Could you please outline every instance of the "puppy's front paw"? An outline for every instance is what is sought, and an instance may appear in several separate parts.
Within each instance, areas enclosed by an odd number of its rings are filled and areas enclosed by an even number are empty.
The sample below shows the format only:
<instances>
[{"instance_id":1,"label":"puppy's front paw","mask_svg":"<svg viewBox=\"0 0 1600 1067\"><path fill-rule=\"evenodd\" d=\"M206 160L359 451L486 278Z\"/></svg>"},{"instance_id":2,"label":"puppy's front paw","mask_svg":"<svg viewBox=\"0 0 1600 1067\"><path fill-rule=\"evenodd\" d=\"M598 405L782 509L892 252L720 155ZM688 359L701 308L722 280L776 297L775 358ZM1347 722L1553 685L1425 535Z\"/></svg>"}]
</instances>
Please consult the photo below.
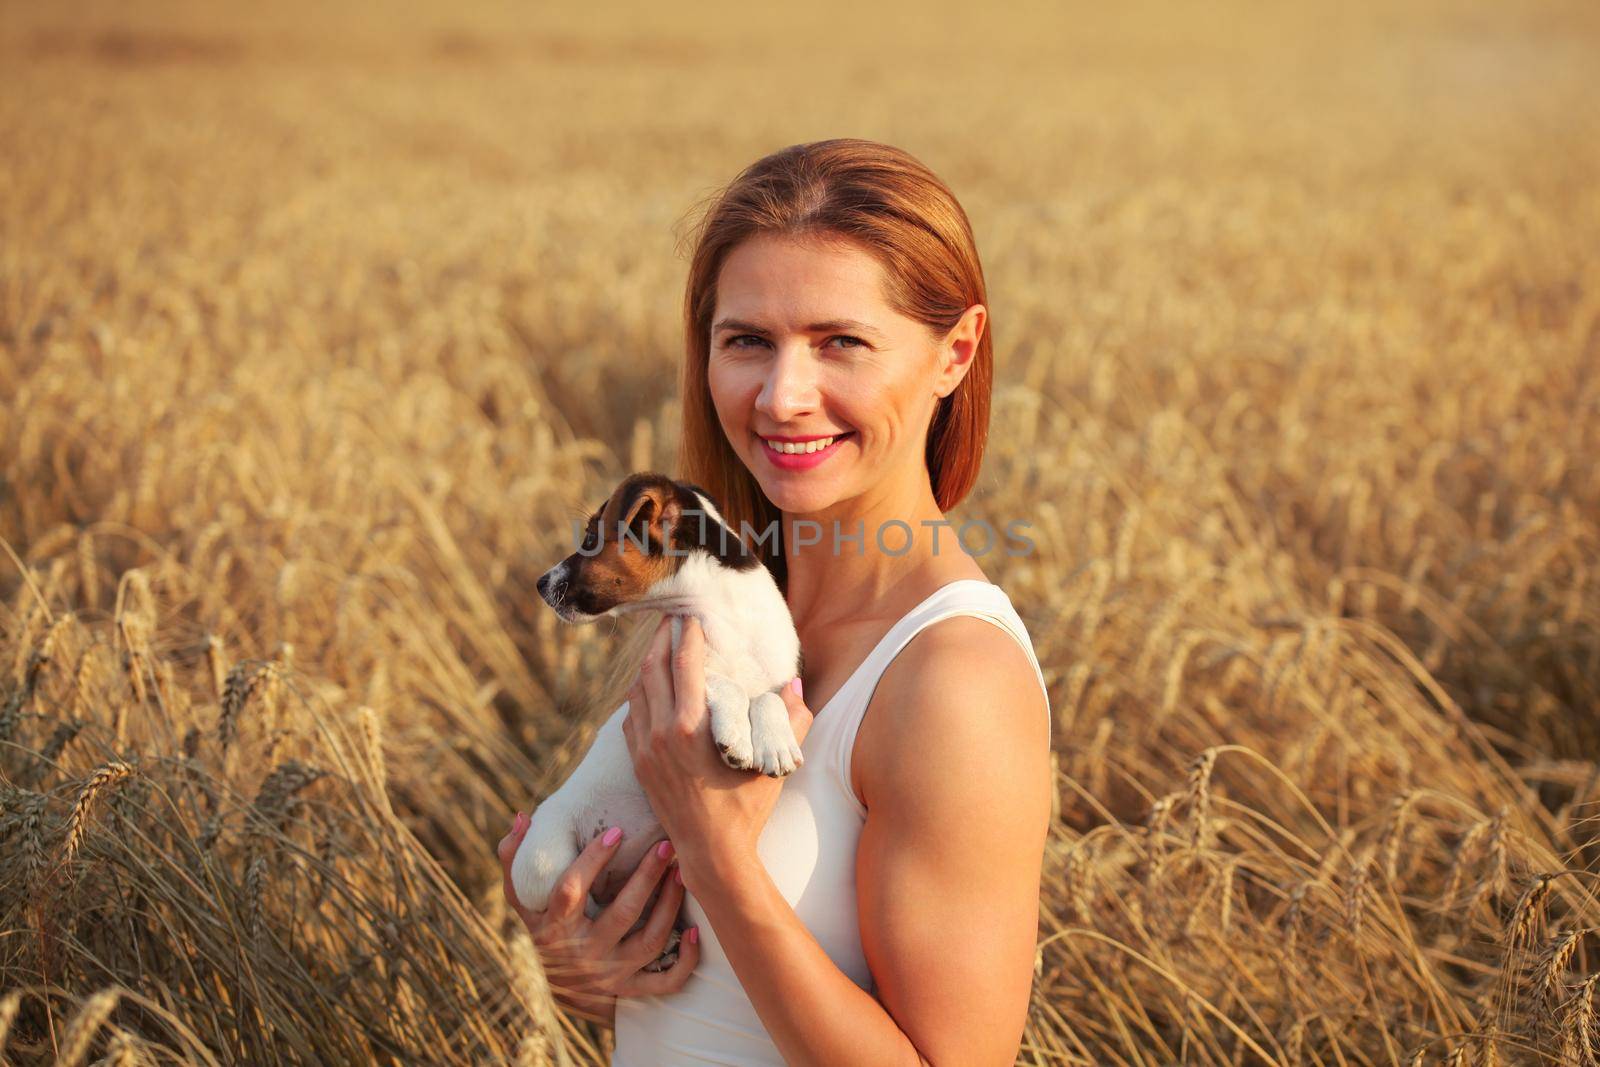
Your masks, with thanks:
<instances>
[{"instance_id":1,"label":"puppy's front paw","mask_svg":"<svg viewBox=\"0 0 1600 1067\"><path fill-rule=\"evenodd\" d=\"M753 769L774 778L785 777L803 765L804 760L800 745L793 732L786 705L777 693L763 693L751 703L750 720L752 747L754 752Z\"/></svg>"},{"instance_id":2,"label":"puppy's front paw","mask_svg":"<svg viewBox=\"0 0 1600 1067\"><path fill-rule=\"evenodd\" d=\"M754 761L754 756L750 741L746 738L735 737L731 744L718 739L716 743L724 761L729 767L739 770L746 770L752 768Z\"/></svg>"},{"instance_id":3,"label":"puppy's front paw","mask_svg":"<svg viewBox=\"0 0 1600 1067\"><path fill-rule=\"evenodd\" d=\"M706 674L706 686L710 731L725 763L734 769L743 770L752 768L754 760L750 724L750 703L742 690L730 680L719 675Z\"/></svg>"},{"instance_id":4,"label":"puppy's front paw","mask_svg":"<svg viewBox=\"0 0 1600 1067\"><path fill-rule=\"evenodd\" d=\"M803 765L804 759L799 748L791 744L786 744L781 739L767 745L757 744L753 768L761 773L774 778L786 777Z\"/></svg>"},{"instance_id":5,"label":"puppy's front paw","mask_svg":"<svg viewBox=\"0 0 1600 1067\"><path fill-rule=\"evenodd\" d=\"M563 807L547 802L534 808L529 827L513 859L511 867L512 885L521 905L528 910L541 911L546 908L556 881L576 859L580 851L570 813Z\"/></svg>"}]
</instances>

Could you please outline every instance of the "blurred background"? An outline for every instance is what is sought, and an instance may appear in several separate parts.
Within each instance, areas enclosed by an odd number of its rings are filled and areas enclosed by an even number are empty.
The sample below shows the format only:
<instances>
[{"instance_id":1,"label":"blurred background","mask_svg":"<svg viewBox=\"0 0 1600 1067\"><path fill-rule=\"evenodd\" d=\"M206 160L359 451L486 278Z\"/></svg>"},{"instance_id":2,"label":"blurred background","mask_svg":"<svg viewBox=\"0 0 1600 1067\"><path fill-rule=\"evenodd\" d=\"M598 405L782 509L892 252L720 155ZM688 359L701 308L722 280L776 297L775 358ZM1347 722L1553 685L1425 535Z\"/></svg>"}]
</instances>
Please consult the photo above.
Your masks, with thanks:
<instances>
[{"instance_id":1,"label":"blurred background","mask_svg":"<svg viewBox=\"0 0 1600 1067\"><path fill-rule=\"evenodd\" d=\"M586 751L616 631L560 627L532 590L586 512L629 470L673 465L686 225L694 208L754 159L794 142L859 135L907 148L950 184L971 217L986 272L998 364L990 450L981 484L951 517L1030 521L1034 556L979 560L1027 620L1053 696L1059 806L1047 851L1033 1010L1019 1063L1595 1063L1600 834L1600 110L1600 9L1591 3L1069 4L546 5L529 3L0 3L0 897L0 1056L31 1062L606 1062L610 1035L556 1010L531 945L502 905L494 841Z\"/></svg>"}]
</instances>

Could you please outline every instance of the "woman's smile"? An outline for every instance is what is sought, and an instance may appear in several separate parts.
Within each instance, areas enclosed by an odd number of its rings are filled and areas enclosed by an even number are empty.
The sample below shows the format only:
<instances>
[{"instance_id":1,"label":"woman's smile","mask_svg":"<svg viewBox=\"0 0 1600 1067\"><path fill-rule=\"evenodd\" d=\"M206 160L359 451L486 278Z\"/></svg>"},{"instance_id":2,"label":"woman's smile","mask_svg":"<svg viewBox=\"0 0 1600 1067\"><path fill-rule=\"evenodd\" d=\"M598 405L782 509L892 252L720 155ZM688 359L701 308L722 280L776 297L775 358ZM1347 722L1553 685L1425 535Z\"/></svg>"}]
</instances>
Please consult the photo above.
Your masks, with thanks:
<instances>
[{"instance_id":1,"label":"woman's smile","mask_svg":"<svg viewBox=\"0 0 1600 1067\"><path fill-rule=\"evenodd\" d=\"M853 430L826 436L788 437L757 437L763 444L762 452L772 464L780 470L791 471L807 470L818 466L839 451L844 442L854 436Z\"/></svg>"}]
</instances>

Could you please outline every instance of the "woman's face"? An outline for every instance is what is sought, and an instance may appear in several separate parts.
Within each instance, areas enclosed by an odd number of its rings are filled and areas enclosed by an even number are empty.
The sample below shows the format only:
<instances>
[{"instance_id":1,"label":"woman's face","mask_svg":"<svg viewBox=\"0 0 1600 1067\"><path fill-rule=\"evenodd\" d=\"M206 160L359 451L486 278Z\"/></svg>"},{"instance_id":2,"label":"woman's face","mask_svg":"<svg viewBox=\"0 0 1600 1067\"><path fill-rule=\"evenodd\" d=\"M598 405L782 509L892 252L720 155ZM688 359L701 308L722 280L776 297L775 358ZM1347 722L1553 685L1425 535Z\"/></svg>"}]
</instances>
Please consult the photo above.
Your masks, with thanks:
<instances>
[{"instance_id":1,"label":"woman's face","mask_svg":"<svg viewBox=\"0 0 1600 1067\"><path fill-rule=\"evenodd\" d=\"M928 482L923 448L938 399L952 392L968 368L982 330L985 309L975 304L946 336L888 306L880 263L859 245L843 239L760 235L744 241L728 254L720 272L710 338L709 388L724 434L774 505L788 513L812 513L869 492L899 502ZM814 448L804 442L831 437L832 443L808 454L780 454L771 445Z\"/></svg>"}]
</instances>

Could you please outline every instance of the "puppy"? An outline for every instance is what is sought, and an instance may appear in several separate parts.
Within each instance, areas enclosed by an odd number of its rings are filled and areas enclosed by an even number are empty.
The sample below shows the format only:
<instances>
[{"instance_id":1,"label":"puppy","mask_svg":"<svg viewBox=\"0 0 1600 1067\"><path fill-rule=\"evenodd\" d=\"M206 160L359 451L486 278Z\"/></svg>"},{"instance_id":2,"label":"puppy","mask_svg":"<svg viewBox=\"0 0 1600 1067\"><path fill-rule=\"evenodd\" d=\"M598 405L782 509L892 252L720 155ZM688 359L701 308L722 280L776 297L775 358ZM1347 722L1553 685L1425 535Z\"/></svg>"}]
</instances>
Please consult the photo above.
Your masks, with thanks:
<instances>
[{"instance_id":1,"label":"puppy","mask_svg":"<svg viewBox=\"0 0 1600 1067\"><path fill-rule=\"evenodd\" d=\"M589 519L580 548L539 578L538 592L563 621L576 624L646 609L671 614L671 645L678 649L683 615L699 619L706 643L705 686L711 734L726 765L782 778L804 763L780 690L801 671L800 643L785 601L769 570L724 520L704 489L647 471L630 475ZM615 824L625 832L620 848L594 884L586 910L591 917L612 900L648 850L665 837L634 773L621 726L630 706L625 702L601 727L590 749L570 778L538 806L512 864L512 884L525 909L544 910L555 882L590 841ZM666 967L675 956L676 931L666 951L650 969Z\"/></svg>"}]
</instances>

